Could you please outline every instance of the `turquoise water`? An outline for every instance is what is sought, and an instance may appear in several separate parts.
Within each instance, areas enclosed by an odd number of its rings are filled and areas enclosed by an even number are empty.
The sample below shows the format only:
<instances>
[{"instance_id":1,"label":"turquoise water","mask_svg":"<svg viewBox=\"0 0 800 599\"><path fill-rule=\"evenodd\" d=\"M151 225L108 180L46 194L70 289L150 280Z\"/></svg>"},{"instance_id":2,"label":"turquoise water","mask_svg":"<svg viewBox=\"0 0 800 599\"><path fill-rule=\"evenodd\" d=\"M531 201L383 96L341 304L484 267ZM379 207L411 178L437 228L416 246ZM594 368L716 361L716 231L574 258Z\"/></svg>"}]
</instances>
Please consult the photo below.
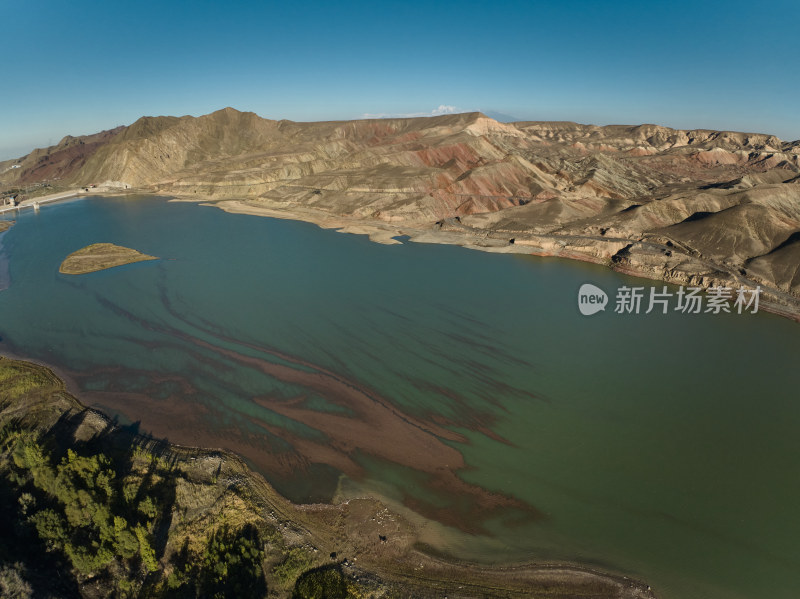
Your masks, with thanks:
<instances>
[{"instance_id":1,"label":"turquoise water","mask_svg":"<svg viewBox=\"0 0 800 599\"><path fill-rule=\"evenodd\" d=\"M648 285L598 267L559 260L482 253L451 246L412 244L385 246L302 223L223 213L218 209L148 197L83 199L23 213L1 240L0 271L0 350L53 365L94 405L147 432L181 443L225 447L239 452L286 495L300 501L326 499L345 487L376 491L425 517L446 523L439 548L462 557L485 560L573 560L640 577L665 598L796 597L800 582L799 455L800 328L772 315L616 315L612 310L590 317L580 316L575 301L580 284L590 281L612 294L622 283ZM58 274L58 266L67 254L93 242L114 242L161 258L77 277Z\"/></svg>"}]
</instances>

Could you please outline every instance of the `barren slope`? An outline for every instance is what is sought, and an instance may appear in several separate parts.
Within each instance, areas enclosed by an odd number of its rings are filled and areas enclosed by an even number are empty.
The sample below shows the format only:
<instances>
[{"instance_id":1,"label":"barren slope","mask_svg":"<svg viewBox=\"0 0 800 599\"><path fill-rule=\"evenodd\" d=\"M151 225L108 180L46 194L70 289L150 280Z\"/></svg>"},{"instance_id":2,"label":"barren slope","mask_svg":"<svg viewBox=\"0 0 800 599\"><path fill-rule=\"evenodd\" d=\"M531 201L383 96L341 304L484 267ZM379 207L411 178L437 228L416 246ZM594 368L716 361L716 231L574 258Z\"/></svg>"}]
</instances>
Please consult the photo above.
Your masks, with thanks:
<instances>
[{"instance_id":1,"label":"barren slope","mask_svg":"<svg viewBox=\"0 0 800 599\"><path fill-rule=\"evenodd\" d=\"M794 260L800 223L800 141L789 143L770 135L702 130L681 131L654 125L600 127L563 122L499 123L477 112L426 118L307 123L270 120L228 108L202 117L145 117L128 127L75 140L70 137L49 150L37 150L0 177L7 184L45 179L56 172L66 184L125 186L201 201L218 201L221 208L302 219L356 231L381 230L386 239L401 230L416 239L485 246L498 252L514 238L513 250L553 254L607 263L619 269L657 279L698 284L761 285L770 288L770 301L795 314L800 303L800 264Z\"/></svg>"}]
</instances>

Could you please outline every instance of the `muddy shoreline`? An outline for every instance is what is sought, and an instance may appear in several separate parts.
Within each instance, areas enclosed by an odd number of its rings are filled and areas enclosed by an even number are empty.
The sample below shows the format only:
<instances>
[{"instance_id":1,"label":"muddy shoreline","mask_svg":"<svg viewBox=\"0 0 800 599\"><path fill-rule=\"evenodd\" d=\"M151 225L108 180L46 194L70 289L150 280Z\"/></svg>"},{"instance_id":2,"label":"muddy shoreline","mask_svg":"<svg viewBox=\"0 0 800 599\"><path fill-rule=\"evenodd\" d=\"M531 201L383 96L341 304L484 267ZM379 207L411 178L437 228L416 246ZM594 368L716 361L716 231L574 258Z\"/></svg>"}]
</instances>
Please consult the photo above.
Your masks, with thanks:
<instances>
[{"instance_id":1,"label":"muddy shoreline","mask_svg":"<svg viewBox=\"0 0 800 599\"><path fill-rule=\"evenodd\" d=\"M455 597L521 597L544 591L550 597L588 596L627 599L652 599L657 597L648 585L619 573L605 572L578 564L551 562L488 565L458 560L425 546L414 523L388 508L380 499L373 496L355 497L337 504L294 504L283 497L259 474L251 470L236 454L223 450L180 445L167 441L169 451L188 468L205 467L210 460L217 469L218 485L233 489L229 483L234 479L237 492L254 512L280 530L293 545L312 548L321 564L337 558L346 575L405 596L447 595ZM0 352L0 359L24 362L58 379L65 386L58 405L51 409L81 413L84 422L93 422L92 428L106 432L119 426L102 412L86 406L69 388L67 380L45 364ZM11 409L19 417L32 407L6 405L3 410ZM53 419L59 416L50 410L49 418Z\"/></svg>"}]
</instances>

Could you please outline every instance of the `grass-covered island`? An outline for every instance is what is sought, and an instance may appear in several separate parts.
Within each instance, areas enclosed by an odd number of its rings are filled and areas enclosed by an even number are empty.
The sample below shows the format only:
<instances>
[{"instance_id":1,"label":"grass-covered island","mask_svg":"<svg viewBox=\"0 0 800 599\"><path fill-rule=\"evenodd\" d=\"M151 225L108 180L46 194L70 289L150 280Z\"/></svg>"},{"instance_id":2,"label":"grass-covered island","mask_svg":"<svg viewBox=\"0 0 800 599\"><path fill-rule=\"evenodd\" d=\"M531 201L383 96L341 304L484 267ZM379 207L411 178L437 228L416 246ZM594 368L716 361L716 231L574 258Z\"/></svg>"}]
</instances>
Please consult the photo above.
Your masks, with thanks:
<instances>
[{"instance_id":1,"label":"grass-covered island","mask_svg":"<svg viewBox=\"0 0 800 599\"><path fill-rule=\"evenodd\" d=\"M338 505L295 505L278 494L261 476L253 473L235 456L222 452L174 446L138 433L136 426L120 426L78 402L49 368L0 356L0 597L94 597L256 598L260 597L325 598L463 597L640 598L653 596L647 587L630 579L562 565L525 565L503 568L456 563L421 552L413 526L376 500L367 498Z\"/></svg>"},{"instance_id":2,"label":"grass-covered island","mask_svg":"<svg viewBox=\"0 0 800 599\"><path fill-rule=\"evenodd\" d=\"M109 243L95 243L78 250L67 256L60 266L59 270L62 274L79 275L137 262L158 259L155 257L144 254L136 250Z\"/></svg>"}]
</instances>

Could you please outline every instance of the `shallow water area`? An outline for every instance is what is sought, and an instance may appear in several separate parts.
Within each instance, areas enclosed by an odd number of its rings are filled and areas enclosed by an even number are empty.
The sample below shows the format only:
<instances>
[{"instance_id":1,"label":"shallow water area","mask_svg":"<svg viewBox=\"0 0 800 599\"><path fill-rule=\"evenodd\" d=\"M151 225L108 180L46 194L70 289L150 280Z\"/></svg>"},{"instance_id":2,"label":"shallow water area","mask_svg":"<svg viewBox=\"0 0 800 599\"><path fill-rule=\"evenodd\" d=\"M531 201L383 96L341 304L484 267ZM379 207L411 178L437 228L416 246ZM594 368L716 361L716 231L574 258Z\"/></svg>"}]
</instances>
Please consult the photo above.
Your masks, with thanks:
<instances>
[{"instance_id":1,"label":"shallow water area","mask_svg":"<svg viewBox=\"0 0 800 599\"><path fill-rule=\"evenodd\" d=\"M793 597L800 584L798 444L800 328L794 323L769 314L614 314L613 307L587 318L577 310L577 291L590 281L612 296L620 285L662 286L623 276L600 267L561 260L479 252L453 246L407 243L386 246L298 222L226 213L215 208L145 196L79 199L16 214L16 223L0 241L0 339L0 350L52 365L69 378L83 399L124 422L174 442L235 450L293 501L314 501L372 493L429 524L426 542L457 557L485 561L575 561L642 578L666 598ZM57 266L71 252L95 242L116 243L160 258L79 276L59 275Z\"/></svg>"}]
</instances>

